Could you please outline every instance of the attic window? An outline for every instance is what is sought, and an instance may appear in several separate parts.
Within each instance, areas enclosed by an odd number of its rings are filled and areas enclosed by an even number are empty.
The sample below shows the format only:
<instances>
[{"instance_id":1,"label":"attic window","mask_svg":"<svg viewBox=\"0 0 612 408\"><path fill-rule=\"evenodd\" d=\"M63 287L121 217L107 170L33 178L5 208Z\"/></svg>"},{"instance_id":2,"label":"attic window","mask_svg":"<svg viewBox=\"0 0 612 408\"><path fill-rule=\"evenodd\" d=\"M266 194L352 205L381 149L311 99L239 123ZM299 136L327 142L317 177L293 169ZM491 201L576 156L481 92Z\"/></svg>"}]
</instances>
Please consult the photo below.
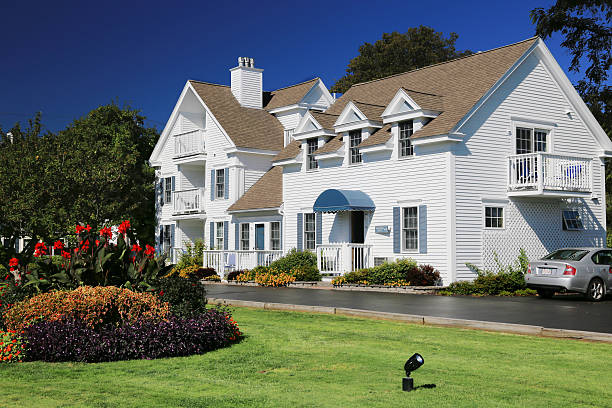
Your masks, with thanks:
<instances>
[{"instance_id":1,"label":"attic window","mask_svg":"<svg viewBox=\"0 0 612 408\"><path fill-rule=\"evenodd\" d=\"M408 121L404 121L399 123L399 153L400 157L406 157L414 155L414 148L410 140L410 137L413 133L413 119Z\"/></svg>"}]
</instances>

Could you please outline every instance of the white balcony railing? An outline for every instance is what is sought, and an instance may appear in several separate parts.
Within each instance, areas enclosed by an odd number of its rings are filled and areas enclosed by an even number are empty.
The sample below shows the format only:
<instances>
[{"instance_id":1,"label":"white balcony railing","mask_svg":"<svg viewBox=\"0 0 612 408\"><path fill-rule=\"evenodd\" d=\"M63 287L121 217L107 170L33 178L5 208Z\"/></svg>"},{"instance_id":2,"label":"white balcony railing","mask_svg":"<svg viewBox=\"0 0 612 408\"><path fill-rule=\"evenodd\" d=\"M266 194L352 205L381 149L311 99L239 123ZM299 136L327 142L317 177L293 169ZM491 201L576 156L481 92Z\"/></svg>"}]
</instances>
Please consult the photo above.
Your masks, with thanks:
<instances>
[{"instance_id":1,"label":"white balcony railing","mask_svg":"<svg viewBox=\"0 0 612 408\"><path fill-rule=\"evenodd\" d=\"M173 214L179 214L204 213L204 188L193 189L173 192Z\"/></svg>"},{"instance_id":2,"label":"white balcony railing","mask_svg":"<svg viewBox=\"0 0 612 408\"><path fill-rule=\"evenodd\" d=\"M205 144L204 131L200 129L196 130L184 133L174 136L175 144L175 150L174 157L177 158L199 154L205 154Z\"/></svg>"},{"instance_id":3,"label":"white balcony railing","mask_svg":"<svg viewBox=\"0 0 612 408\"><path fill-rule=\"evenodd\" d=\"M252 269L257 266L268 266L274 261L278 259L283 255L283 251L279 250L205 250L204 253L203 266L215 269L220 276L227 272L238 270L245 270Z\"/></svg>"},{"instance_id":4,"label":"white balcony railing","mask_svg":"<svg viewBox=\"0 0 612 408\"><path fill-rule=\"evenodd\" d=\"M592 192L592 158L544 153L531 153L509 156L509 173L508 187L509 191L535 191L542 192L546 190L573 192Z\"/></svg>"},{"instance_id":5,"label":"white balcony railing","mask_svg":"<svg viewBox=\"0 0 612 408\"><path fill-rule=\"evenodd\" d=\"M373 266L372 245L347 243L338 244L318 245L316 248L318 267L321 273L340 275L346 273Z\"/></svg>"}]
</instances>

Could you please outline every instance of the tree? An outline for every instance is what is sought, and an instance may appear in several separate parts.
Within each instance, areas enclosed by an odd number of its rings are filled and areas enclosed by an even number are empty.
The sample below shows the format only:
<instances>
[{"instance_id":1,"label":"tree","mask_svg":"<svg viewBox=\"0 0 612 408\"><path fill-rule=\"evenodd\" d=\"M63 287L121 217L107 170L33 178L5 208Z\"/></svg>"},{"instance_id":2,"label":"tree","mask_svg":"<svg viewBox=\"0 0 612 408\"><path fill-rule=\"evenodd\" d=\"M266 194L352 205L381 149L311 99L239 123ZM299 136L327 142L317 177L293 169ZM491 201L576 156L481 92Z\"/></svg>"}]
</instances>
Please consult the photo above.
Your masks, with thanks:
<instances>
[{"instance_id":1,"label":"tree","mask_svg":"<svg viewBox=\"0 0 612 408\"><path fill-rule=\"evenodd\" d=\"M612 87L607 83L612 62L612 5L609 0L557 0L556 4L547 9L537 8L531 11L531 18L536 27L536 34L544 39L559 31L565 37L561 45L569 50L572 60L569 69L574 72L582 72L585 65L584 76L575 86L589 108L606 132L612 139ZM606 168L607 213L608 229L612 229L612 167L609 162Z\"/></svg>"},{"instance_id":2,"label":"tree","mask_svg":"<svg viewBox=\"0 0 612 408\"><path fill-rule=\"evenodd\" d=\"M95 109L56 134L41 132L40 114L36 115L25 130L18 124L11 129L12 138L0 131L3 137L0 143L0 157L2 164L0 171L0 235L9 238L8 246L13 248L15 239L23 235L50 242L63 236L78 223L90 224L94 228L99 228L106 224L118 224L124 219L130 219L136 235L142 242L152 242L154 238L155 211L154 200L154 170L146 163L158 137L157 130L144 127L144 119L139 112L128 107L121 108L114 103ZM33 253L33 242L25 251L25 259Z\"/></svg>"},{"instance_id":3,"label":"tree","mask_svg":"<svg viewBox=\"0 0 612 408\"><path fill-rule=\"evenodd\" d=\"M344 92L354 84L408 71L463 56L470 55L471 51L457 51L454 46L458 36L454 31L446 39L442 32L437 32L432 28L422 25L415 28L409 28L405 35L397 32L384 33L381 39L372 44L366 42L359 47L359 55L350 61L346 70L346 75L338 80L331 89L332 92Z\"/></svg>"}]
</instances>

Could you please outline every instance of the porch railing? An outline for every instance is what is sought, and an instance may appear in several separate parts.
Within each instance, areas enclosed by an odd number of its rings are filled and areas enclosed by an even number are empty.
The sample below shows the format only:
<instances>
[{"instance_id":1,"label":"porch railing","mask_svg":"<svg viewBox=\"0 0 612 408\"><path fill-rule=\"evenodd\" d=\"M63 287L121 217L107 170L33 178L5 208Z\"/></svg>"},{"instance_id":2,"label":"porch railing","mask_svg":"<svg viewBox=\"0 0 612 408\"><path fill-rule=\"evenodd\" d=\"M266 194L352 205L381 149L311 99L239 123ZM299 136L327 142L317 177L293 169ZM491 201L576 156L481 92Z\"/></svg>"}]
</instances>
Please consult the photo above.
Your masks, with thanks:
<instances>
[{"instance_id":1,"label":"porch railing","mask_svg":"<svg viewBox=\"0 0 612 408\"><path fill-rule=\"evenodd\" d=\"M176 135L174 138L175 142L175 151L174 156L175 158L205 153L205 144L204 131L200 129Z\"/></svg>"},{"instance_id":2,"label":"porch railing","mask_svg":"<svg viewBox=\"0 0 612 408\"><path fill-rule=\"evenodd\" d=\"M173 213L178 214L201 213L204 212L204 188L197 188L186 190L173 192L173 206L174 204Z\"/></svg>"},{"instance_id":3,"label":"porch railing","mask_svg":"<svg viewBox=\"0 0 612 408\"><path fill-rule=\"evenodd\" d=\"M339 244L318 245L316 248L318 267L321 273L340 275L346 273L373 266L372 245L364 244L343 243Z\"/></svg>"},{"instance_id":4,"label":"porch railing","mask_svg":"<svg viewBox=\"0 0 612 408\"><path fill-rule=\"evenodd\" d=\"M274 261L282 257L284 251L277 250L206 250L204 253L203 266L215 269L220 276L227 272L239 270L251 269L257 266L268 266Z\"/></svg>"},{"instance_id":5,"label":"porch railing","mask_svg":"<svg viewBox=\"0 0 612 408\"><path fill-rule=\"evenodd\" d=\"M592 158L576 156L571 156L543 153L531 153L509 156L509 174L508 187L509 191L534 190L541 191L546 190L588 192L592 191Z\"/></svg>"}]
</instances>

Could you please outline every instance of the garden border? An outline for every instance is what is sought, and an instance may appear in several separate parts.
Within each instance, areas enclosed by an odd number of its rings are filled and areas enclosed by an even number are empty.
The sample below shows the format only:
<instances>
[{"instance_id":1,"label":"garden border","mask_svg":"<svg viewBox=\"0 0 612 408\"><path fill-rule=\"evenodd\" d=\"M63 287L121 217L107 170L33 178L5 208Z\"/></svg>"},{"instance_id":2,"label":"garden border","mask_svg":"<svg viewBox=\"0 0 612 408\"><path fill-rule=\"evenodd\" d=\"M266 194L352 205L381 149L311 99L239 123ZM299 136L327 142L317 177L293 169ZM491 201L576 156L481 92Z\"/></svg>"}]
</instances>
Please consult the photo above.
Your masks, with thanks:
<instances>
[{"instance_id":1,"label":"garden border","mask_svg":"<svg viewBox=\"0 0 612 408\"><path fill-rule=\"evenodd\" d=\"M340 315L373 319L379 319L404 322L414 324L436 326L450 327L525 335L554 338L592 341L597 342L612 343L612 333L606 333L561 329L547 328L540 326L462 319L384 312L356 309L275 303L213 298L208 298L208 305L221 305L256 308L270 310L279 310Z\"/></svg>"},{"instance_id":2,"label":"garden border","mask_svg":"<svg viewBox=\"0 0 612 408\"><path fill-rule=\"evenodd\" d=\"M330 283L328 284L324 281L297 281L288 283L286 287L293 287L326 290L353 291L371 292L394 293L419 294L437 294L437 292L447 289L449 286L394 286L374 285L352 284L346 284L335 286ZM232 286L262 286L254 281L229 281L219 282L205 281L204 284L210 284Z\"/></svg>"}]
</instances>

